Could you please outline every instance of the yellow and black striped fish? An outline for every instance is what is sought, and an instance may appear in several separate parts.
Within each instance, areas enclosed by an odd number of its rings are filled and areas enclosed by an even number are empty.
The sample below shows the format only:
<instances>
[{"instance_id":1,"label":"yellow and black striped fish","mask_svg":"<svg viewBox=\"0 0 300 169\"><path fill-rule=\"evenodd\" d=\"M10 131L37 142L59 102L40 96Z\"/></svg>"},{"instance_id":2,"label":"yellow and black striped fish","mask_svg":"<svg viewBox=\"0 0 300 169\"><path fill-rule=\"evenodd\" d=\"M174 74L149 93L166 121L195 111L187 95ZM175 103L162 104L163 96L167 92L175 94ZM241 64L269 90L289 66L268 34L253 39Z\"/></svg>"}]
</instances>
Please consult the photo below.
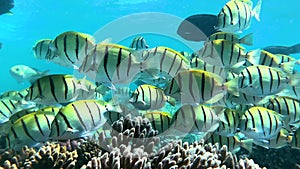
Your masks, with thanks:
<instances>
[{"instance_id":1,"label":"yellow and black striped fish","mask_svg":"<svg viewBox=\"0 0 300 169\"><path fill-rule=\"evenodd\" d=\"M51 133L50 137L54 140L65 140L88 136L91 135L105 123L107 119L105 118L104 113L115 110L111 105L103 101L95 100L80 100L71 103L61 109L57 114L51 126Z\"/></svg>"},{"instance_id":2,"label":"yellow and black striped fish","mask_svg":"<svg viewBox=\"0 0 300 169\"><path fill-rule=\"evenodd\" d=\"M50 105L70 102L74 100L78 97L78 91L82 90L86 90L85 86L79 83L77 79L71 75L57 74L53 74L55 75L49 75L42 77L38 79L29 87L29 91L25 99L37 103L41 104Z\"/></svg>"},{"instance_id":3,"label":"yellow and black striped fish","mask_svg":"<svg viewBox=\"0 0 300 169\"><path fill-rule=\"evenodd\" d=\"M263 107L255 106L256 107L252 107L245 112L242 117L239 124L239 128L241 132L241 133L245 134L246 137L251 138L256 140L260 140L269 139L275 137L278 133L283 126L284 128L284 117L278 113L272 110Z\"/></svg>"},{"instance_id":4,"label":"yellow and black striped fish","mask_svg":"<svg viewBox=\"0 0 300 169\"><path fill-rule=\"evenodd\" d=\"M16 121L20 118L35 111L36 110L38 109L35 107L30 107L32 108L23 109L11 115L7 121L1 124L0 125L0 135L7 135L8 132L13 123Z\"/></svg>"},{"instance_id":5,"label":"yellow and black striped fish","mask_svg":"<svg viewBox=\"0 0 300 169\"><path fill-rule=\"evenodd\" d=\"M255 144L262 147L269 149L269 148L276 149L281 148L287 146L292 142L293 138L293 133L291 133L287 130L283 128L279 131L279 132L274 138L263 140L253 140L254 144Z\"/></svg>"},{"instance_id":6,"label":"yellow and black striped fish","mask_svg":"<svg viewBox=\"0 0 300 169\"><path fill-rule=\"evenodd\" d=\"M279 113L286 116L286 118L285 122L289 123L288 124L297 128L300 126L300 102L298 99L294 99L289 97L283 97L277 96L279 97L274 97L269 100L269 103L266 104L266 107Z\"/></svg>"},{"instance_id":7,"label":"yellow and black striped fish","mask_svg":"<svg viewBox=\"0 0 300 169\"><path fill-rule=\"evenodd\" d=\"M35 104L31 102L28 102L23 100L19 101L10 99L1 99L0 102L0 125L8 121L11 116L17 112L20 111L24 109L35 107Z\"/></svg>"},{"instance_id":8,"label":"yellow and black striped fish","mask_svg":"<svg viewBox=\"0 0 300 169\"><path fill-rule=\"evenodd\" d=\"M150 123L151 123L154 130L158 130L160 134L164 132L170 128L173 124L173 117L169 112L155 111L153 112L149 112L143 115L143 117L149 119Z\"/></svg>"},{"instance_id":9,"label":"yellow and black striped fish","mask_svg":"<svg viewBox=\"0 0 300 169\"><path fill-rule=\"evenodd\" d=\"M52 42L52 40L50 39L44 39L37 41L34 47L33 46L34 57L37 59L52 60L54 56L52 50L51 51L50 46Z\"/></svg>"},{"instance_id":10,"label":"yellow and black striped fish","mask_svg":"<svg viewBox=\"0 0 300 169\"><path fill-rule=\"evenodd\" d=\"M172 105L174 106L175 104L175 99L174 99L170 97L166 96L163 90L154 86L146 84L142 85L140 85L133 93L129 101L134 107L140 110L156 110L161 108L164 107L166 102L168 102Z\"/></svg>"},{"instance_id":11,"label":"yellow and black striped fish","mask_svg":"<svg viewBox=\"0 0 300 169\"><path fill-rule=\"evenodd\" d=\"M226 145L229 151L233 152L234 153L240 150L240 147L242 147L246 149L247 151L252 152L253 143L253 139L240 139L238 135L230 136L228 136L228 137L217 134L213 134L204 142L209 143L213 143L211 144L219 143L220 147L222 145Z\"/></svg>"},{"instance_id":12,"label":"yellow and black striped fish","mask_svg":"<svg viewBox=\"0 0 300 169\"><path fill-rule=\"evenodd\" d=\"M95 83L91 81L84 78L83 79L79 79L78 82L80 84L86 88L86 90L79 90L78 93L78 98L77 96L76 100L83 100L92 99L101 98L101 94L97 91L97 87Z\"/></svg>"},{"instance_id":13,"label":"yellow and black striped fish","mask_svg":"<svg viewBox=\"0 0 300 169\"><path fill-rule=\"evenodd\" d=\"M290 97L294 99L296 99L300 100L300 86L298 85L290 85L286 86L286 88L280 92L276 94L277 96Z\"/></svg>"},{"instance_id":14,"label":"yellow and black striped fish","mask_svg":"<svg viewBox=\"0 0 300 169\"><path fill-rule=\"evenodd\" d=\"M282 54L275 54L277 58L278 58L280 63L283 63L292 61L297 60L291 56Z\"/></svg>"},{"instance_id":15,"label":"yellow and black striped fish","mask_svg":"<svg viewBox=\"0 0 300 169\"><path fill-rule=\"evenodd\" d=\"M283 71L277 68L270 67L262 65L257 65L259 66L250 66L246 68L240 73L238 78L239 80L239 91L247 94L248 95L259 96L263 97L265 96L277 94L285 88L291 85L293 86L299 83L299 74L295 74L291 76L286 75Z\"/></svg>"},{"instance_id":16,"label":"yellow and black striped fish","mask_svg":"<svg viewBox=\"0 0 300 169\"><path fill-rule=\"evenodd\" d=\"M90 35L83 33L73 31L69 31L60 34L54 39L50 46L50 48L54 56L52 60L51 61L62 66L70 67L79 66L80 66L83 60L94 47L95 45L95 39Z\"/></svg>"},{"instance_id":17,"label":"yellow and black striped fish","mask_svg":"<svg viewBox=\"0 0 300 169\"><path fill-rule=\"evenodd\" d=\"M176 76L179 72L190 69L189 68L189 63L188 59L178 52L172 49L167 47L160 46L144 51L141 57L145 60L145 64L146 64L145 68L147 72L155 76L163 76L172 77Z\"/></svg>"},{"instance_id":18,"label":"yellow and black striped fish","mask_svg":"<svg viewBox=\"0 0 300 169\"><path fill-rule=\"evenodd\" d=\"M138 37L135 37L132 41L130 45L130 48L132 48L136 50L146 49L150 46L147 45L146 39L145 41L144 37L140 36L136 36Z\"/></svg>"},{"instance_id":19,"label":"yellow and black striped fish","mask_svg":"<svg viewBox=\"0 0 300 169\"><path fill-rule=\"evenodd\" d=\"M252 105L260 105L264 104L268 102L270 96L258 96L248 95L245 93L239 92L238 96L235 96L231 94L228 94L228 98L227 96L228 101L233 102L237 104Z\"/></svg>"},{"instance_id":20,"label":"yellow and black striped fish","mask_svg":"<svg viewBox=\"0 0 300 169\"><path fill-rule=\"evenodd\" d=\"M193 105L207 103L214 103L218 101L224 97L227 92L230 92L234 94L237 92L237 84L235 80L224 83L224 79L217 75L207 71L201 70L190 69L190 70L181 72L177 74L167 86L165 90L165 94L174 98L177 100L181 101L182 104L189 104Z\"/></svg>"},{"instance_id":21,"label":"yellow and black striped fish","mask_svg":"<svg viewBox=\"0 0 300 169\"><path fill-rule=\"evenodd\" d=\"M114 44L107 44L101 43L103 44L97 44L94 49L90 52L84 60L82 65L80 66L79 71L80 72L95 80L95 81L99 83L118 84L125 84L129 83L133 80L135 76L143 70L143 62L138 62L136 57L131 53L129 48L122 46Z\"/></svg>"},{"instance_id":22,"label":"yellow and black striped fish","mask_svg":"<svg viewBox=\"0 0 300 169\"><path fill-rule=\"evenodd\" d=\"M251 23L251 20L254 15L259 22L259 15L261 8L261 0L259 0L256 6L252 9L253 3L252 5L252 1L232 0L230 0L230 1L226 3L218 15L218 20L216 28L216 30L219 30L223 32L235 32L242 31L249 28Z\"/></svg>"},{"instance_id":23,"label":"yellow and black striped fish","mask_svg":"<svg viewBox=\"0 0 300 169\"><path fill-rule=\"evenodd\" d=\"M239 35L233 33L225 32L217 32L209 36L207 41L205 42L221 39L229 41L233 43L238 43L248 45L253 45L253 33L248 34L245 36L241 38L239 38Z\"/></svg>"},{"instance_id":24,"label":"yellow and black striped fish","mask_svg":"<svg viewBox=\"0 0 300 169\"><path fill-rule=\"evenodd\" d=\"M215 132L217 134L222 135L227 137L232 136L234 136L237 132L237 128L239 124L242 113L238 110L226 108L218 114L219 120L220 120L219 127Z\"/></svg>"},{"instance_id":25,"label":"yellow and black striped fish","mask_svg":"<svg viewBox=\"0 0 300 169\"><path fill-rule=\"evenodd\" d=\"M259 59L258 63L259 65L263 65L271 67L278 68L282 69L285 73L289 74L293 74L295 70L294 69L294 68L297 64L298 61L294 60L293 61L285 62L285 60L283 59L290 60L288 57L288 59L280 57L267 51L263 50L260 51L260 54L255 50L253 51L249 51L247 55L251 57L254 57L251 55L257 55L259 54Z\"/></svg>"},{"instance_id":26,"label":"yellow and black striped fish","mask_svg":"<svg viewBox=\"0 0 300 169\"><path fill-rule=\"evenodd\" d=\"M220 110L219 109L215 109L212 107L207 106L203 105L194 106L188 105L186 105L179 108L174 115L174 128L177 130L182 132L186 134L189 133L196 133L202 136L203 137L207 134L211 132L214 132L219 126L219 119L217 115L218 114Z\"/></svg>"},{"instance_id":27,"label":"yellow and black striped fish","mask_svg":"<svg viewBox=\"0 0 300 169\"><path fill-rule=\"evenodd\" d=\"M239 44L235 43L232 43L231 41L220 39L211 41L205 43L204 47L198 51L197 52L197 56L206 62L213 65L222 67L226 68L230 68L236 66L241 66L246 63L249 62L253 64L257 64L257 61L259 57L260 56L256 54L251 55L247 55L246 49ZM260 50L255 50L255 54L261 51Z\"/></svg>"},{"instance_id":28,"label":"yellow and black striped fish","mask_svg":"<svg viewBox=\"0 0 300 169\"><path fill-rule=\"evenodd\" d=\"M217 74L218 75L222 77L224 77L226 74L226 69L225 69L222 67L216 66L208 63L199 58L195 57L191 60L190 64L191 68L198 69L206 71Z\"/></svg>"},{"instance_id":29,"label":"yellow and black striped fish","mask_svg":"<svg viewBox=\"0 0 300 169\"><path fill-rule=\"evenodd\" d=\"M19 91L8 91L1 94L0 99L5 99L20 100L24 100L29 91L29 90L27 87L26 89Z\"/></svg>"},{"instance_id":30,"label":"yellow and black striped fish","mask_svg":"<svg viewBox=\"0 0 300 169\"><path fill-rule=\"evenodd\" d=\"M55 113L46 111L48 112L34 112L26 115L22 117L13 123L10 129L6 138L6 143L8 148L11 148L17 150L25 146L26 145L31 147L48 140L51 130L51 124L55 117Z\"/></svg>"}]
</instances>

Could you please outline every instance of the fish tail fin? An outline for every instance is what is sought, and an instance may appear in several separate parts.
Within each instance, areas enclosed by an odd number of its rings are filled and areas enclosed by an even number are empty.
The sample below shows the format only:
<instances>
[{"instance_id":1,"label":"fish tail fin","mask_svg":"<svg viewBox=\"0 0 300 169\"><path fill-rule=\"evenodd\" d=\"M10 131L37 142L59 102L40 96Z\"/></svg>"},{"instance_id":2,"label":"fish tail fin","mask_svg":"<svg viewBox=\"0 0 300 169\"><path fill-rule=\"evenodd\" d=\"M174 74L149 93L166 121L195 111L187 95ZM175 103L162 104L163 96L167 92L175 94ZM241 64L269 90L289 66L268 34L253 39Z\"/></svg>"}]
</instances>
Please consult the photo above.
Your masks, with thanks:
<instances>
[{"instance_id":1,"label":"fish tail fin","mask_svg":"<svg viewBox=\"0 0 300 169\"><path fill-rule=\"evenodd\" d=\"M257 49L253 51L252 50L251 54L247 53L246 56L247 59L251 64L255 65L259 65L260 57L261 53L261 49Z\"/></svg>"},{"instance_id":2,"label":"fish tail fin","mask_svg":"<svg viewBox=\"0 0 300 169\"><path fill-rule=\"evenodd\" d=\"M245 140L241 140L241 147L245 148L245 149L251 153L252 152L253 144L253 140L251 139L247 139Z\"/></svg>"},{"instance_id":3,"label":"fish tail fin","mask_svg":"<svg viewBox=\"0 0 300 169\"><path fill-rule=\"evenodd\" d=\"M239 78L235 78L229 81L224 84L226 87L227 91L231 94L235 96L239 96L238 83Z\"/></svg>"},{"instance_id":4,"label":"fish tail fin","mask_svg":"<svg viewBox=\"0 0 300 169\"><path fill-rule=\"evenodd\" d=\"M300 43L298 44L296 44L290 47L290 50L291 54L296 53L300 53Z\"/></svg>"},{"instance_id":5,"label":"fish tail fin","mask_svg":"<svg viewBox=\"0 0 300 169\"><path fill-rule=\"evenodd\" d=\"M239 40L239 42L244 44L247 45L253 45L253 33L250 33L248 34Z\"/></svg>"},{"instance_id":6,"label":"fish tail fin","mask_svg":"<svg viewBox=\"0 0 300 169\"><path fill-rule=\"evenodd\" d=\"M170 105L175 106L176 102L176 99L172 97L168 96L165 97L167 97L167 101Z\"/></svg>"},{"instance_id":7,"label":"fish tail fin","mask_svg":"<svg viewBox=\"0 0 300 169\"><path fill-rule=\"evenodd\" d=\"M87 91L85 92L89 92L87 84L84 83L85 79L86 81L86 76L84 76L84 78L77 81L77 84L74 85L78 88L76 89Z\"/></svg>"},{"instance_id":8,"label":"fish tail fin","mask_svg":"<svg viewBox=\"0 0 300 169\"><path fill-rule=\"evenodd\" d=\"M290 78L290 82L289 82L291 86L296 86L300 85L300 73L295 73L291 75Z\"/></svg>"},{"instance_id":9,"label":"fish tail fin","mask_svg":"<svg viewBox=\"0 0 300 169\"><path fill-rule=\"evenodd\" d=\"M6 14L11 15L13 15L13 12L9 11L7 12L6 13Z\"/></svg>"},{"instance_id":10,"label":"fish tail fin","mask_svg":"<svg viewBox=\"0 0 300 169\"><path fill-rule=\"evenodd\" d=\"M259 0L256 5L252 11L255 18L259 21L260 21L260 14L261 8L262 0Z\"/></svg>"},{"instance_id":11,"label":"fish tail fin","mask_svg":"<svg viewBox=\"0 0 300 169\"><path fill-rule=\"evenodd\" d=\"M299 70L300 60L294 60L296 61L285 62L280 64L280 67L286 74L291 75L294 73L294 70Z\"/></svg>"}]
</instances>

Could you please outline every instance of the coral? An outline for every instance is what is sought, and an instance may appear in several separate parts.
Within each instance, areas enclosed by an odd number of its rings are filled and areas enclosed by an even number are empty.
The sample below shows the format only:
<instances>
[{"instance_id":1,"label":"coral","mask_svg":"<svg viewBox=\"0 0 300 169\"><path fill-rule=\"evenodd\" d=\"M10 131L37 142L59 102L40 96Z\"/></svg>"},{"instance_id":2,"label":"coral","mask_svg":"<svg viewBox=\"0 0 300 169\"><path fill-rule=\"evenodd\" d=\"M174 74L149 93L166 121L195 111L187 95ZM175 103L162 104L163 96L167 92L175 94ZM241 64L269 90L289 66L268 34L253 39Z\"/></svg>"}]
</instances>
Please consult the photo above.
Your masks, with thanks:
<instances>
[{"instance_id":1,"label":"coral","mask_svg":"<svg viewBox=\"0 0 300 169\"><path fill-rule=\"evenodd\" d=\"M38 151L37 151L33 148L24 147L20 152L16 152L8 151L4 152L1 156L1 165L5 168L12 168L10 167L19 168L53 168L51 169L60 168L74 168L77 161L76 160L78 156L76 151L67 151L67 150L66 146L60 146L60 144L48 143L47 142L44 146L40 147ZM6 160L3 162L2 164L2 160Z\"/></svg>"},{"instance_id":2,"label":"coral","mask_svg":"<svg viewBox=\"0 0 300 169\"><path fill-rule=\"evenodd\" d=\"M204 144L203 140L192 143L184 142L172 139L161 141L157 135L157 131L153 130L149 121L140 117L131 118L129 115L117 121L112 124L112 128L111 137L106 137L103 132L100 132L98 142L88 140L86 141L81 139L68 142L64 144L60 143L47 143L37 150L33 148L24 147L20 152L6 151L0 156L0 166L5 169L18 168L42 168L47 169L54 168L74 168L89 169L94 168L111 169L162 169L169 168L173 169L178 168L200 168L232 168L241 169L260 168L252 159L241 159L238 161L235 155L228 151L226 145L219 148L219 144Z\"/></svg>"},{"instance_id":3,"label":"coral","mask_svg":"<svg viewBox=\"0 0 300 169\"><path fill-rule=\"evenodd\" d=\"M139 116L137 117L132 118L130 117L132 116L128 115L125 117L121 117L121 119L117 121L115 121L112 125L111 135L112 137L107 139L104 134L105 133L100 133L99 138L99 144L105 149L107 149L107 151L112 151L112 149L118 147L122 145L131 145L133 149L134 148L137 148L146 145L145 151L149 153L153 152L154 145L158 144L160 140L159 137L155 137L158 135L158 131L153 129L150 122L147 118L143 118Z\"/></svg>"},{"instance_id":4,"label":"coral","mask_svg":"<svg viewBox=\"0 0 300 169\"><path fill-rule=\"evenodd\" d=\"M76 164L78 155L76 150L72 151L67 151L67 147L66 146L62 146L59 144L50 143L46 143L46 145L42 146L38 151L27 159L25 160L24 165L25 168L54 168L52 169L58 168L56 169L63 168L74 168Z\"/></svg>"}]
</instances>

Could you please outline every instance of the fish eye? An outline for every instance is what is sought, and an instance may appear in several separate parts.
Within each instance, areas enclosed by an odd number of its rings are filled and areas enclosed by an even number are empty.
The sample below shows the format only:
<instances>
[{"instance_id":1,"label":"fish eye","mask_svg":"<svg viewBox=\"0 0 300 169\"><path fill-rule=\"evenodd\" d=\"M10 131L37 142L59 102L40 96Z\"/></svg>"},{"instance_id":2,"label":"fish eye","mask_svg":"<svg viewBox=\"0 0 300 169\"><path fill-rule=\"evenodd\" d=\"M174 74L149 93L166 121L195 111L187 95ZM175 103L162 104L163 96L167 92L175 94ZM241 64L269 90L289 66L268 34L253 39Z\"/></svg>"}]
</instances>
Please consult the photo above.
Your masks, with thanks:
<instances>
[{"instance_id":1,"label":"fish eye","mask_svg":"<svg viewBox=\"0 0 300 169\"><path fill-rule=\"evenodd\" d=\"M21 69L17 68L14 70L18 71Z\"/></svg>"}]
</instances>

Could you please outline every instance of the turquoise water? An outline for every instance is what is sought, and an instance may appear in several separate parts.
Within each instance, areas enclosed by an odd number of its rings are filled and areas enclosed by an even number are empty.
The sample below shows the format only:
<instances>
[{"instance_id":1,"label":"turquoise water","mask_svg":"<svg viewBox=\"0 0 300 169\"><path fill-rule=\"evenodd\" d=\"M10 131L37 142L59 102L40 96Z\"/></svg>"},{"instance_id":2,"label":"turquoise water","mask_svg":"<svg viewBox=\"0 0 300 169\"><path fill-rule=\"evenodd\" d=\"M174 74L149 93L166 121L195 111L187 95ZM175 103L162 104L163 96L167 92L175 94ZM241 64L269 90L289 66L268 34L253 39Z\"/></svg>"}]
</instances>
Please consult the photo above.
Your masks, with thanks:
<instances>
[{"instance_id":1,"label":"turquoise water","mask_svg":"<svg viewBox=\"0 0 300 169\"><path fill-rule=\"evenodd\" d=\"M96 0L77 0L73 1L69 0L54 1L46 0L41 1L33 0L29 0L23 1L15 0L15 7L12 9L13 15L0 15L0 41L3 45L0 54L1 63L0 72L2 82L0 86L0 92L11 90L19 90L29 86L29 84L19 84L13 79L9 73L9 68L16 64L24 64L42 70L48 69L52 73L73 73L72 69L62 67L46 61L40 60L36 60L33 56L32 48L36 41L46 38L52 38L65 31L72 30L96 35L96 39L100 41L110 37L114 43L119 43L128 46L135 30L137 30L136 34L143 34L147 40L150 47L161 45L168 46L177 50L189 50L198 46L200 49L203 43L193 43L186 41L178 36L176 38L176 31L181 19L183 19L191 15L204 13L217 14L227 1L225 0L191 0L187 1L179 0L116 0L112 1ZM246 49L253 49L270 45L292 45L299 42L298 29L300 25L299 2L298 0L289 0L288 2L280 0L263 0L261 15L261 22L258 22L253 18L251 28L244 32L243 34L254 32L254 45ZM154 23L146 26L147 20L141 21L141 25L136 24L135 17L141 16L141 12L156 12L157 18L151 16L154 14L148 13L145 15L147 19L154 20L160 20L158 25ZM169 34L154 32L149 32L149 30L155 30L166 29L163 25L167 26ZM160 15L176 19L170 23L159 17ZM125 25L118 23L123 16L127 16ZM125 33L126 37L118 36L120 32ZM110 26L113 22L117 23L115 28ZM102 30L107 25L108 33ZM126 30L134 30L126 35ZM146 31L141 30L146 27Z\"/></svg>"}]
</instances>

